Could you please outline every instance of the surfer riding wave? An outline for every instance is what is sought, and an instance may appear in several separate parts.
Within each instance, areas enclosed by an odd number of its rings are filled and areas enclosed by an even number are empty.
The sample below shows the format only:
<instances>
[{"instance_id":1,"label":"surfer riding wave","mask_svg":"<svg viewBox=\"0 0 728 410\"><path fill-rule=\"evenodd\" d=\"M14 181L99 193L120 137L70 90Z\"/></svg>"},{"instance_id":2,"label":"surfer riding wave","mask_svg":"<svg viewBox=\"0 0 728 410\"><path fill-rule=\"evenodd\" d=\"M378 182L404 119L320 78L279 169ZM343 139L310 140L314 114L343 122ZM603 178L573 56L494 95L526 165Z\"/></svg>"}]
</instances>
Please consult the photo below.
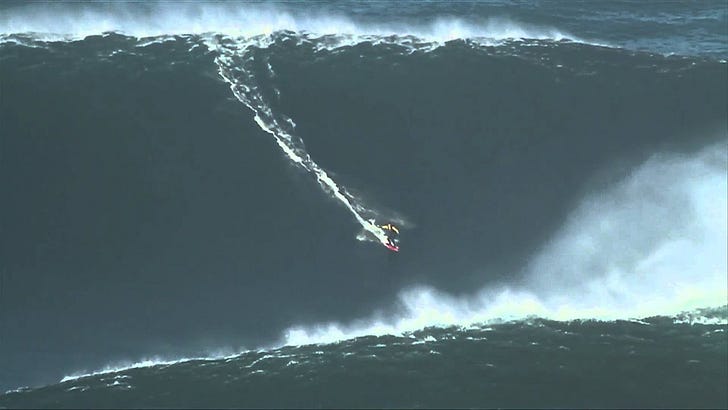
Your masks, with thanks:
<instances>
[{"instance_id":1,"label":"surfer riding wave","mask_svg":"<svg viewBox=\"0 0 728 410\"><path fill-rule=\"evenodd\" d=\"M395 252L399 252L399 229L395 225L391 223L387 223L387 224L379 226L384 230L386 237L386 241L384 244L387 248Z\"/></svg>"}]
</instances>

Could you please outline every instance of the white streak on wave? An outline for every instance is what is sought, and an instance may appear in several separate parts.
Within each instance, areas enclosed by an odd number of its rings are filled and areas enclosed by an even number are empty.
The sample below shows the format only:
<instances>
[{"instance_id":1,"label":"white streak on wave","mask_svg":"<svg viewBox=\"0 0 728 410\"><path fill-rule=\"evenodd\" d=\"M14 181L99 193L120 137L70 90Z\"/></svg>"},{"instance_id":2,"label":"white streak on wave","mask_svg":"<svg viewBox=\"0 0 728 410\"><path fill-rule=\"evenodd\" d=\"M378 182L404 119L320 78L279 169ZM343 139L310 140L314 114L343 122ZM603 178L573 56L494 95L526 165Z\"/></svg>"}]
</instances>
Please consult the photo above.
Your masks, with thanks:
<instances>
[{"instance_id":1,"label":"white streak on wave","mask_svg":"<svg viewBox=\"0 0 728 410\"><path fill-rule=\"evenodd\" d=\"M375 215L375 211L366 207L356 198L339 185L317 164L313 160L305 149L301 140L293 134L295 123L289 118L281 114L275 114L265 100L256 78L253 65L255 61L251 51L251 47L267 47L270 36L259 36L253 39L233 42L227 38L208 38L208 46L219 53L215 60L221 77L230 85L230 89L238 100L253 111L255 121L261 129L270 134L288 159L314 176L322 190L345 206L355 218L362 228L383 244L387 243L387 237L384 231L364 215ZM265 62L270 76L274 75L270 64Z\"/></svg>"}]
</instances>

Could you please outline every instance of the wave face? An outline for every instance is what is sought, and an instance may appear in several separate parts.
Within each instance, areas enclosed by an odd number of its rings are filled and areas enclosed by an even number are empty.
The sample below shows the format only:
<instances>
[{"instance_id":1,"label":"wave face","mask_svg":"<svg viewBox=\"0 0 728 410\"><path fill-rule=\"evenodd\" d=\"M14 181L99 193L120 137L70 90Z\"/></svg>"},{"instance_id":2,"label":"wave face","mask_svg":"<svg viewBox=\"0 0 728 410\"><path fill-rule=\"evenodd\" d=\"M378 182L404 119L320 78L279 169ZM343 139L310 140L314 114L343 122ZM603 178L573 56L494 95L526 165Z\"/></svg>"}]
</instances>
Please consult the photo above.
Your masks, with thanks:
<instances>
[{"instance_id":1,"label":"wave face","mask_svg":"<svg viewBox=\"0 0 728 410\"><path fill-rule=\"evenodd\" d=\"M2 199L0 389L46 385L0 395L1 406L190 406L264 406L510 406L678 406L679 397L700 397L706 407L726 406L726 373L728 141L725 10L712 3L695 3L689 13L670 1L659 13L638 2L610 3L587 11L573 2L525 3L518 10L498 2L399 6L318 2L305 12L293 4L188 4L172 9L166 2L148 5L55 3L42 10L35 5L6 3L0 17L0 122L3 131L0 187ZM615 385L624 402L605 395L564 395L577 379L592 394L605 380L635 380L641 368L655 384ZM532 385L551 380L550 401L511 392L525 373L533 374ZM379 224L391 220L402 226L401 253L387 252ZM192 383L219 392L216 401L197 402L179 393ZM325 392L344 368L376 383L362 387L357 378L341 378L341 397ZM241 396L241 391L262 392L289 387L291 402L275 402L268 396ZM366 402L367 391L387 384L394 389L379 402ZM430 370L442 368L470 369L459 377ZM426 387L451 382L437 398ZM656 389L667 384L674 395L660 396ZM597 363L601 371L588 373L585 363ZM482 382L492 387L476 393ZM634 374L632 379L607 375Z\"/></svg>"}]
</instances>

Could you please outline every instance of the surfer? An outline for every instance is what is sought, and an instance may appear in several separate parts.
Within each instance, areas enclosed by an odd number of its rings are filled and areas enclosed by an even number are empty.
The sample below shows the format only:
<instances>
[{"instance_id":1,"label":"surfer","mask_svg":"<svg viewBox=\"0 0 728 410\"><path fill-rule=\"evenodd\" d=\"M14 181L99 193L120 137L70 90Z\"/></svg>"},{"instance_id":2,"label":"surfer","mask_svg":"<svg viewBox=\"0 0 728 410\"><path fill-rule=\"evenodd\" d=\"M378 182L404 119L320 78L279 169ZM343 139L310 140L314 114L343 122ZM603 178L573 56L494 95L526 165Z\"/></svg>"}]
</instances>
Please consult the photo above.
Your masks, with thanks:
<instances>
[{"instance_id":1,"label":"surfer","mask_svg":"<svg viewBox=\"0 0 728 410\"><path fill-rule=\"evenodd\" d=\"M399 239L398 237L399 233L399 229L394 225L388 222L387 224L380 226L385 232L387 238L387 242L384 245L389 249L393 251L398 252L399 248Z\"/></svg>"}]
</instances>

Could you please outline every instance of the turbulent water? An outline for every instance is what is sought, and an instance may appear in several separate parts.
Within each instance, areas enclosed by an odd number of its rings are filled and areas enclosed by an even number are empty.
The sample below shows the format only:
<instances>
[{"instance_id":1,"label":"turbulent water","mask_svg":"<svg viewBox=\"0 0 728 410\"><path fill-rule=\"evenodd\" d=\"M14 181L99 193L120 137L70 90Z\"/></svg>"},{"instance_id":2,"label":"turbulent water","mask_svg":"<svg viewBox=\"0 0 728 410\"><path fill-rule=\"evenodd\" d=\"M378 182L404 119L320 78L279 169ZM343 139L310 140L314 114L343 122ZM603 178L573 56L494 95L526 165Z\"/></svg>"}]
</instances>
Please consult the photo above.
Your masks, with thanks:
<instances>
[{"instance_id":1,"label":"turbulent water","mask_svg":"<svg viewBox=\"0 0 728 410\"><path fill-rule=\"evenodd\" d=\"M0 368L1 407L728 407L728 202L728 6L721 2L485 2L149 3L5 3L0 8ZM379 224L390 222L402 227L400 253L387 251Z\"/></svg>"}]
</instances>

